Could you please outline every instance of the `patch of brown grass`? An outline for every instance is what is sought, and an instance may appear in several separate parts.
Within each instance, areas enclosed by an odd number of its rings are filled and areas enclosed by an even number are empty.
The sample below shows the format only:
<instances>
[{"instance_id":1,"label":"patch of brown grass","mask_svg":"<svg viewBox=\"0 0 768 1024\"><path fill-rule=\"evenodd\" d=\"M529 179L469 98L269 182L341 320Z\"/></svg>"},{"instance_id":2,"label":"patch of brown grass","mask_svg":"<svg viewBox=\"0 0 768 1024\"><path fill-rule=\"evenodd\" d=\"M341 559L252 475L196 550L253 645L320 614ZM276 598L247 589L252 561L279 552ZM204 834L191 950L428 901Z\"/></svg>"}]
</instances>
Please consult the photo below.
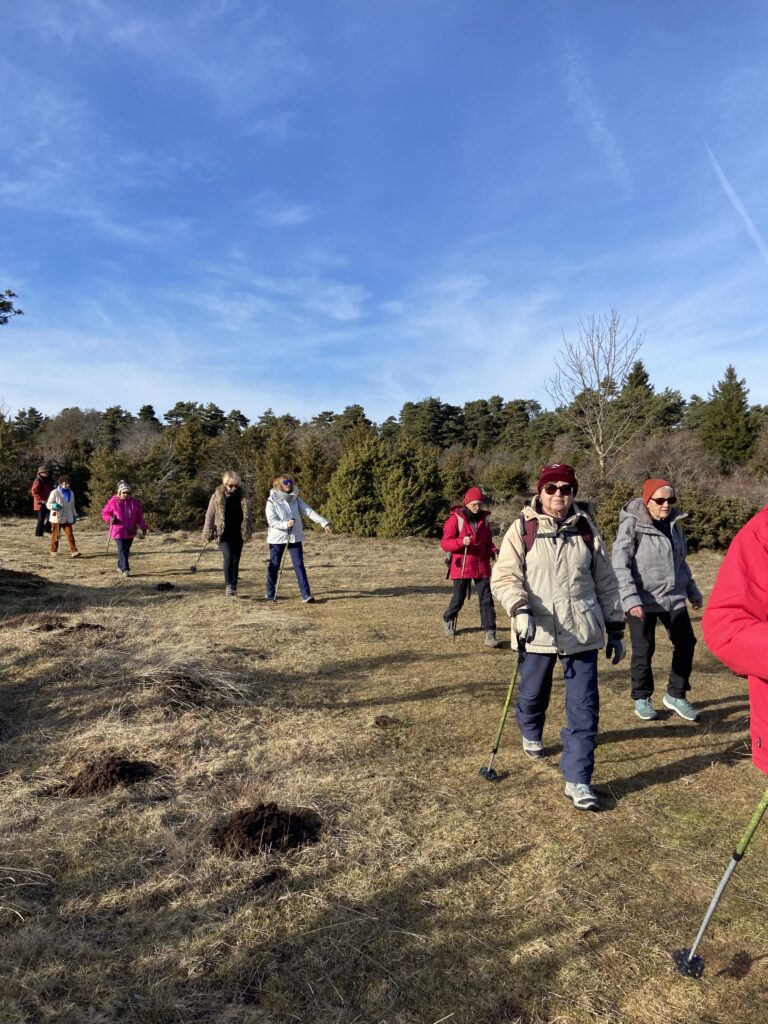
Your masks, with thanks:
<instances>
[{"instance_id":1,"label":"patch of brown grass","mask_svg":"<svg viewBox=\"0 0 768 1024\"><path fill-rule=\"evenodd\" d=\"M632 714L626 665L601 665L601 727L595 781L606 809L595 815L579 814L565 801L557 763L563 714L562 681L555 683L542 764L526 760L511 716L495 765L507 777L491 786L477 775L489 755L513 665L510 651L485 649L474 599L462 612L456 642L445 641L439 618L449 598L435 541L378 542L310 535L305 555L317 605L302 605L289 570L274 607L262 601L267 546L262 535L244 551L239 600L225 600L218 554L207 551L194 576L187 571L199 552L197 537L180 533L138 544L129 580L102 572L103 533L77 532L85 558L47 563L32 586L0 586L1 718L8 732L0 752L0 1014L2 1022L189 1024L214 1020L234 1024L434 1024L682 1024L762 1021L768 984L768 883L762 867L765 833L759 831L730 885L704 943L705 977L697 984L675 976L670 952L692 941L715 886L764 785L745 755L746 685L723 670L700 644L692 695L704 714L699 728L668 717L642 724ZM257 842L250 857L230 857L211 846L211 835L240 811L267 806L310 809L327 823L316 842L290 849ZM66 799L62 790L89 763L110 753L163 766L162 775L85 800ZM25 584L39 554L28 522L9 522L6 562ZM720 558L704 554L691 560L702 590L710 586ZM23 616L60 615L64 628L41 633ZM670 649L660 637L655 667L662 687ZM173 582L174 593L157 592L158 582ZM500 615L500 636L508 642L508 625Z\"/></svg>"}]
</instances>

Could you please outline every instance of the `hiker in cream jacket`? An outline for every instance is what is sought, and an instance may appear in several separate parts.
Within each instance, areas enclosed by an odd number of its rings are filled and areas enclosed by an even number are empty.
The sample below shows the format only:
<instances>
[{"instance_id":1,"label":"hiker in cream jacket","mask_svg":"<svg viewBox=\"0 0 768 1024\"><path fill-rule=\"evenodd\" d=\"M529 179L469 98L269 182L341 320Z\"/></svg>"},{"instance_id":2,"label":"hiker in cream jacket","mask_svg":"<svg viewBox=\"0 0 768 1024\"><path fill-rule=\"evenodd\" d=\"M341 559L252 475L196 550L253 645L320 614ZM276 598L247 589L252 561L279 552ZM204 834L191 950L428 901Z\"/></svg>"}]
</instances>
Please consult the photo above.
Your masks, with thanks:
<instances>
[{"instance_id":1,"label":"hiker in cream jacket","mask_svg":"<svg viewBox=\"0 0 768 1024\"><path fill-rule=\"evenodd\" d=\"M513 636L520 646L519 688L515 715L523 737L523 750L529 757L543 757L542 733L550 699L555 662L559 659L563 668L567 725L561 732L563 751L560 766L566 782L565 793L578 809L597 809L597 799L590 786L599 713L597 654L608 638L606 653L617 664L624 656L624 617L616 577L602 539L589 518L572 501L579 487L573 468L563 463L543 467L533 503L507 531L491 576L492 593L513 619Z\"/></svg>"}]
</instances>

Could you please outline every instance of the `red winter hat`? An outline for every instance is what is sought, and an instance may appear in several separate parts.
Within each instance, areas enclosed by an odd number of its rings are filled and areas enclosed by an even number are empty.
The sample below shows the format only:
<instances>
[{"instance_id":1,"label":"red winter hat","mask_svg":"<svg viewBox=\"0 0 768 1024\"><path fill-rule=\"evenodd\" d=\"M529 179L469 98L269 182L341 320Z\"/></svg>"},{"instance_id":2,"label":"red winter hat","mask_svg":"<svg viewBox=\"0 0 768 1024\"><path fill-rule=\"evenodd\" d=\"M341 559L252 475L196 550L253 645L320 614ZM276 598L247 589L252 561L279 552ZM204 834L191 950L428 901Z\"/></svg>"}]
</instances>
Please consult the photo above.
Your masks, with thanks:
<instances>
[{"instance_id":1,"label":"red winter hat","mask_svg":"<svg viewBox=\"0 0 768 1024\"><path fill-rule=\"evenodd\" d=\"M578 484L574 468L567 464L552 464L544 466L541 470L537 484L537 493L540 493L543 487L548 483L556 483L560 481L571 484L576 495L578 489Z\"/></svg>"},{"instance_id":2,"label":"red winter hat","mask_svg":"<svg viewBox=\"0 0 768 1024\"><path fill-rule=\"evenodd\" d=\"M674 490L673 486L668 480L661 478L650 478L644 482L642 490L642 498L643 504L647 506L652 496L658 488L668 487Z\"/></svg>"},{"instance_id":3,"label":"red winter hat","mask_svg":"<svg viewBox=\"0 0 768 1024\"><path fill-rule=\"evenodd\" d=\"M484 495L480 487L472 487L464 494L464 504L467 505L472 501L478 501L483 502L484 498Z\"/></svg>"}]
</instances>

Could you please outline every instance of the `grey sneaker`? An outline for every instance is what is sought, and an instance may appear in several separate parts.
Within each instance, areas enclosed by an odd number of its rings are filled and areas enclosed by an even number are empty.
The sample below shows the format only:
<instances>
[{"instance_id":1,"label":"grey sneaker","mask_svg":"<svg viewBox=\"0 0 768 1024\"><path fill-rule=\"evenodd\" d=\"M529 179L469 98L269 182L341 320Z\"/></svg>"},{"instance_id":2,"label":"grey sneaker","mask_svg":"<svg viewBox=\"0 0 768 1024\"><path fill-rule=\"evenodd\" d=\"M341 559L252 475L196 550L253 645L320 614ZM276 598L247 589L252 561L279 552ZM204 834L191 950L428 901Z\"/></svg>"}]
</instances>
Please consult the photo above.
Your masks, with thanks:
<instances>
[{"instance_id":1,"label":"grey sneaker","mask_svg":"<svg viewBox=\"0 0 768 1024\"><path fill-rule=\"evenodd\" d=\"M637 717L645 721L653 720L658 718L658 714L654 708L650 697L634 700L634 711Z\"/></svg>"},{"instance_id":2,"label":"grey sneaker","mask_svg":"<svg viewBox=\"0 0 768 1024\"><path fill-rule=\"evenodd\" d=\"M522 739L522 745L524 753L528 756L534 758L541 758L543 755L543 744L541 740L528 739L524 737Z\"/></svg>"},{"instance_id":3,"label":"grey sneaker","mask_svg":"<svg viewBox=\"0 0 768 1024\"><path fill-rule=\"evenodd\" d=\"M303 599L303 603L316 603L316 600L314 596L311 595Z\"/></svg>"},{"instance_id":4,"label":"grey sneaker","mask_svg":"<svg viewBox=\"0 0 768 1024\"><path fill-rule=\"evenodd\" d=\"M496 648L501 645L501 641L497 637L495 629L490 629L485 631L485 645L492 648Z\"/></svg>"},{"instance_id":5,"label":"grey sneaker","mask_svg":"<svg viewBox=\"0 0 768 1024\"><path fill-rule=\"evenodd\" d=\"M564 795L572 801L575 807L580 810L597 810L599 806L597 796L589 785L584 783L577 783L565 782Z\"/></svg>"},{"instance_id":6,"label":"grey sneaker","mask_svg":"<svg viewBox=\"0 0 768 1024\"><path fill-rule=\"evenodd\" d=\"M235 597L236 595L235 589L230 585L225 586L225 595L228 597Z\"/></svg>"},{"instance_id":7,"label":"grey sneaker","mask_svg":"<svg viewBox=\"0 0 768 1024\"><path fill-rule=\"evenodd\" d=\"M699 720L699 713L689 702L686 698L682 697L677 698L673 697L668 693L664 694L663 703L666 708L673 711L685 720L693 722Z\"/></svg>"},{"instance_id":8,"label":"grey sneaker","mask_svg":"<svg viewBox=\"0 0 768 1024\"><path fill-rule=\"evenodd\" d=\"M455 634L455 623L453 619L448 620L443 620L443 624L444 634L449 637L453 637Z\"/></svg>"}]
</instances>

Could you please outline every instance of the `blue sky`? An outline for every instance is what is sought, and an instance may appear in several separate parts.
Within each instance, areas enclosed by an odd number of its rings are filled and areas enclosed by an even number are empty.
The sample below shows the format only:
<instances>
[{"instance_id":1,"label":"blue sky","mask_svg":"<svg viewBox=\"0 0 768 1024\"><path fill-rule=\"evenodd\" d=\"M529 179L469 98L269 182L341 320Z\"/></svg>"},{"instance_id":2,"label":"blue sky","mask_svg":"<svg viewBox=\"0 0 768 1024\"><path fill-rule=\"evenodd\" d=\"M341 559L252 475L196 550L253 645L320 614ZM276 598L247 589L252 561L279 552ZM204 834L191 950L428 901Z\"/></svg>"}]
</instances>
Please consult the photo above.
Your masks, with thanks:
<instances>
[{"instance_id":1,"label":"blue sky","mask_svg":"<svg viewBox=\"0 0 768 1024\"><path fill-rule=\"evenodd\" d=\"M4 9L0 77L4 143L0 157L0 287L16 290L26 314L4 328L0 395L7 409L154 405L161 414L178 400L212 401L255 418L267 407L305 417L359 401L377 421L430 394L456 404L493 394L549 402L546 391L563 335L576 336L579 319L615 308L646 332L642 355L655 386L706 394L731 362L749 384L751 401L768 403L768 7L762 3L582 0L525 3L508 0L163 0L27 0Z\"/></svg>"}]
</instances>

